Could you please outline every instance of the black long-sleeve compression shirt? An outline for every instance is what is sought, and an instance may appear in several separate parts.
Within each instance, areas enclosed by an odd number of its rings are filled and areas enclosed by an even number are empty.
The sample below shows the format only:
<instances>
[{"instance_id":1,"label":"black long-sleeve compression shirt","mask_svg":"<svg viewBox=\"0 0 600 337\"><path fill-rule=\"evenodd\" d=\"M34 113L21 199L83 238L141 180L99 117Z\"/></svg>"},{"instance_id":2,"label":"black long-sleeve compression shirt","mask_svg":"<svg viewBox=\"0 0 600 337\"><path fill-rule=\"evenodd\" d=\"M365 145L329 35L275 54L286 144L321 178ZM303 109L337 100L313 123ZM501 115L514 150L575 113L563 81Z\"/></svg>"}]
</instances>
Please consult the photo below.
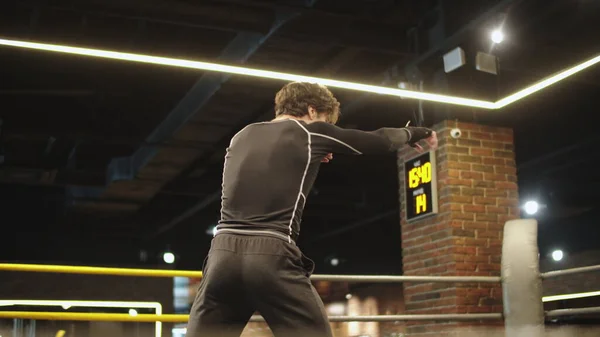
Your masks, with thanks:
<instances>
[{"instance_id":1,"label":"black long-sleeve compression shirt","mask_svg":"<svg viewBox=\"0 0 600 337\"><path fill-rule=\"evenodd\" d=\"M284 119L267 122L250 124L234 136L227 150L223 172L221 219L217 227L217 232L260 233L275 233L289 241L296 240L299 234L302 215L307 196L316 178L322 159L329 153L340 153L361 155L392 153L409 142L411 136L409 130L402 128L383 128L370 132L358 130L344 129L325 122L306 123L295 119Z\"/></svg>"}]
</instances>

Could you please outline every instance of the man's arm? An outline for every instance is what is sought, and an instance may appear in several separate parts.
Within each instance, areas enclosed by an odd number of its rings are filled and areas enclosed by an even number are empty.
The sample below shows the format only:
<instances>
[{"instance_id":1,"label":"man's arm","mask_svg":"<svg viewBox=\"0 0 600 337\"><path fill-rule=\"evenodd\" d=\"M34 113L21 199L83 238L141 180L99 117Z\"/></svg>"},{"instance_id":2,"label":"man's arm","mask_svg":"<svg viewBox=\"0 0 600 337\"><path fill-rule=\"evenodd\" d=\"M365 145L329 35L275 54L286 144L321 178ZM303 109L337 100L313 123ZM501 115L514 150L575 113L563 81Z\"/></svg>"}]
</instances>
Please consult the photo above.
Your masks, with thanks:
<instances>
[{"instance_id":1,"label":"man's arm","mask_svg":"<svg viewBox=\"0 0 600 337\"><path fill-rule=\"evenodd\" d=\"M366 131L350 129L344 129L328 123L322 122L315 122L307 125L307 131L310 133L313 145L318 147L325 152L357 154L383 154L393 152L408 144L413 145L420 140L425 139L431 136L433 132L429 129L416 127L396 128L383 128L373 131Z\"/></svg>"}]
</instances>

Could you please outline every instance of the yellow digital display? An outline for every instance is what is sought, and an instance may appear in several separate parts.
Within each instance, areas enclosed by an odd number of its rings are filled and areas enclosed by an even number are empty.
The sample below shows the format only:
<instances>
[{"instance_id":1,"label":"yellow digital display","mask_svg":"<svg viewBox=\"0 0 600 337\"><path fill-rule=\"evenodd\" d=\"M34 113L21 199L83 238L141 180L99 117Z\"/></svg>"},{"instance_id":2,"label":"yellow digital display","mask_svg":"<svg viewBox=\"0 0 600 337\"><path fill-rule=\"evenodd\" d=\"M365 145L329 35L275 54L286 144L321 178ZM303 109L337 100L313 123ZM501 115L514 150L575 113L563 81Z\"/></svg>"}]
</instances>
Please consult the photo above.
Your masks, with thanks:
<instances>
[{"instance_id":1,"label":"yellow digital display","mask_svg":"<svg viewBox=\"0 0 600 337\"><path fill-rule=\"evenodd\" d=\"M419 185L431 182L431 174L432 176L431 167L431 163L426 161L422 166L414 167L409 171L409 188L417 188Z\"/></svg>"},{"instance_id":2,"label":"yellow digital display","mask_svg":"<svg viewBox=\"0 0 600 337\"><path fill-rule=\"evenodd\" d=\"M426 194L421 194L415 197L417 202L416 203L415 207L416 209L415 213L418 214L419 214L423 213L427 211L427 201Z\"/></svg>"},{"instance_id":3,"label":"yellow digital display","mask_svg":"<svg viewBox=\"0 0 600 337\"><path fill-rule=\"evenodd\" d=\"M405 195L406 215L408 221L427 215L437 213L437 192L435 184L435 153L429 152L405 161Z\"/></svg>"}]
</instances>

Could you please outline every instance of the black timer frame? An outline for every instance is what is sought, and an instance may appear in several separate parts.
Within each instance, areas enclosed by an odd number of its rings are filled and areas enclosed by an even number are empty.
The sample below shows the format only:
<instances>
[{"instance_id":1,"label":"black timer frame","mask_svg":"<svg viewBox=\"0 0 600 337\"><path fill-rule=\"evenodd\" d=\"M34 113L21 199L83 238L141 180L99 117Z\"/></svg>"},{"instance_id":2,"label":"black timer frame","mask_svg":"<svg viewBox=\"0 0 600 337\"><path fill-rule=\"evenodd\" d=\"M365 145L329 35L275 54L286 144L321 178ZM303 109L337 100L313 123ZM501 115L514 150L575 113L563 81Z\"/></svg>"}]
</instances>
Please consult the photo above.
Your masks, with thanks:
<instances>
[{"instance_id":1,"label":"black timer frame","mask_svg":"<svg viewBox=\"0 0 600 337\"><path fill-rule=\"evenodd\" d=\"M436 156L435 151L430 151L412 157L404 161L404 201L406 218L407 222L410 222L434 215L438 213L437 171ZM431 173L430 181L426 183L421 183L416 187L413 188L409 187L410 175L410 171L416 167L423 167L426 163L430 163ZM421 213L417 213L416 206L417 201L416 197L425 193L426 206L426 210ZM415 166L415 163L420 162L420 165ZM418 192L422 189L423 193Z\"/></svg>"}]
</instances>

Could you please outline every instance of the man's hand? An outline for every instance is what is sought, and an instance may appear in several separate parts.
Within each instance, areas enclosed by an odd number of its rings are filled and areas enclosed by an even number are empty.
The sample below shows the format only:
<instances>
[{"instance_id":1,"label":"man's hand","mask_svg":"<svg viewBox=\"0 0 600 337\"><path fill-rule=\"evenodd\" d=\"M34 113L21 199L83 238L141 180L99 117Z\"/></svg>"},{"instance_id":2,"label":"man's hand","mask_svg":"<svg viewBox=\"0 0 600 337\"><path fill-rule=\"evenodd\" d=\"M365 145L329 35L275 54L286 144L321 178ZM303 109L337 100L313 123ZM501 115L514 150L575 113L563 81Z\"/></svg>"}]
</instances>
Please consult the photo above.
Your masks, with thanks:
<instances>
[{"instance_id":1,"label":"man's hand","mask_svg":"<svg viewBox=\"0 0 600 337\"><path fill-rule=\"evenodd\" d=\"M428 128L422 127L405 127L405 129L409 134L409 139L408 143L411 147L415 148L416 151L420 153L424 152L424 148L418 143L421 141L425 140L430 149L433 150L437 149L438 142L436 132Z\"/></svg>"},{"instance_id":2,"label":"man's hand","mask_svg":"<svg viewBox=\"0 0 600 337\"><path fill-rule=\"evenodd\" d=\"M333 155L332 153L328 153L321 161L323 163L327 163L333 159Z\"/></svg>"},{"instance_id":3,"label":"man's hand","mask_svg":"<svg viewBox=\"0 0 600 337\"><path fill-rule=\"evenodd\" d=\"M437 135L435 131L432 131L432 132L431 136L425 139L424 139L430 150L436 150L438 146L438 142ZM417 142L413 145L417 152L422 153L424 152L424 148L420 145Z\"/></svg>"}]
</instances>

